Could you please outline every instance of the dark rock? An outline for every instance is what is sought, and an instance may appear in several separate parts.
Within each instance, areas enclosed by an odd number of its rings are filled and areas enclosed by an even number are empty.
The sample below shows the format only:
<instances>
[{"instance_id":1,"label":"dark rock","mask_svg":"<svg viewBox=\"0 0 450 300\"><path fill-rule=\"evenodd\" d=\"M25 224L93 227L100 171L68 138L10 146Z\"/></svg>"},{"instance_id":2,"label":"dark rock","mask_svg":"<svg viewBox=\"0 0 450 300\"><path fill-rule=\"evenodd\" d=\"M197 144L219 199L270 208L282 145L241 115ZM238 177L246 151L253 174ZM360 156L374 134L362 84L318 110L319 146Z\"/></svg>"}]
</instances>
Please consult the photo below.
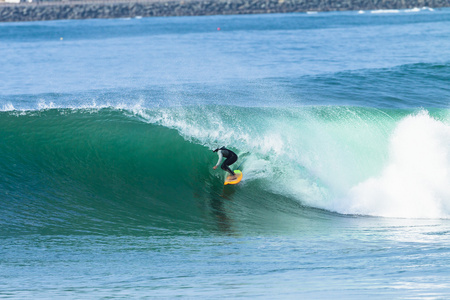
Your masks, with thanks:
<instances>
[{"instance_id":1,"label":"dark rock","mask_svg":"<svg viewBox=\"0 0 450 300\"><path fill-rule=\"evenodd\" d=\"M197 0L181 0L177 1L169 0L164 1L136 0L127 2L108 2L104 3L87 1L42 2L11 4L0 4L0 22L66 19L109 18L164 16L216 15L221 14L281 13L290 12L323 11L358 10L393 9L410 8L428 6L433 8L450 7L450 0L344 0L340 1L324 0Z\"/></svg>"}]
</instances>

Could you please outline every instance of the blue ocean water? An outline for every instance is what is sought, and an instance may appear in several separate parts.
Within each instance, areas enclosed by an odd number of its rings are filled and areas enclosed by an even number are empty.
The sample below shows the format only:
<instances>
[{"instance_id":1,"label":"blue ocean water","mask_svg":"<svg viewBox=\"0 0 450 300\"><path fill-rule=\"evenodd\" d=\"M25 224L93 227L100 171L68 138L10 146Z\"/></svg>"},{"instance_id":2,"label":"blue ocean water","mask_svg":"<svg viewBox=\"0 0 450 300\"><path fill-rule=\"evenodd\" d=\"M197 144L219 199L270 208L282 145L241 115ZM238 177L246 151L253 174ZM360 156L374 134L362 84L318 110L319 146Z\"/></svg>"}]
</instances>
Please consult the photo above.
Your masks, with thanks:
<instances>
[{"instance_id":1,"label":"blue ocean water","mask_svg":"<svg viewBox=\"0 0 450 300\"><path fill-rule=\"evenodd\" d=\"M175 298L225 298L386 299L446 299L450 297L450 60L450 9L425 9L323 13L53 21L0 24L0 297L15 299ZM237 152L244 179L238 186L223 186L224 172L212 169L218 158L210 149L225 145Z\"/></svg>"}]
</instances>

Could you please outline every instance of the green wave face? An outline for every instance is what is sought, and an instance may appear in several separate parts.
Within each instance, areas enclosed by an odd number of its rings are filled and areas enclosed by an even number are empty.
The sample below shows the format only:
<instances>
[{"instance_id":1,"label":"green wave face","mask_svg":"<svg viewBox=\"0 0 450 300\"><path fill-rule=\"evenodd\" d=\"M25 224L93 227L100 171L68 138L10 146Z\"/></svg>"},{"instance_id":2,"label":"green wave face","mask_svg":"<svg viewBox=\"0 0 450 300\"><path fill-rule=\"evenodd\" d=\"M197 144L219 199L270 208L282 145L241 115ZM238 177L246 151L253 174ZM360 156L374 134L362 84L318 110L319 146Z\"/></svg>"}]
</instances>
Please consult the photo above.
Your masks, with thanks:
<instances>
[{"instance_id":1,"label":"green wave face","mask_svg":"<svg viewBox=\"0 0 450 300\"><path fill-rule=\"evenodd\" d=\"M127 225L153 225L157 227L160 222L166 227L170 220L189 221L196 218L195 207L191 205L196 180L208 181L208 171L197 167L199 160L204 166L207 156L204 147L187 142L174 130L155 125L150 125L127 117L122 113L111 109L93 113L84 111L51 110L16 116L3 113L1 119L4 139L1 147L2 165L2 176L6 178L3 189L7 191L5 209L11 213L11 220L25 226L22 222L23 218L32 226L76 228L81 226L82 230L102 230L106 228L105 224L110 223L118 226Z\"/></svg>"},{"instance_id":2,"label":"green wave face","mask_svg":"<svg viewBox=\"0 0 450 300\"><path fill-rule=\"evenodd\" d=\"M252 108L228 106L196 106L149 109L52 109L32 111L9 111L0 113L0 168L3 217L0 222L5 234L44 232L49 233L148 233L201 232L213 230L291 230L300 223L331 213L415 217L447 217L450 209L446 177L450 170L449 111L443 108L432 111L390 110L350 107ZM244 175L243 182L236 186L223 186L224 171L212 170L218 158L210 149L224 145L232 148L241 156L235 166L241 165ZM426 180L436 173L436 181L433 185ZM425 204L433 209L421 209ZM412 172L416 166L420 171Z\"/></svg>"}]
</instances>

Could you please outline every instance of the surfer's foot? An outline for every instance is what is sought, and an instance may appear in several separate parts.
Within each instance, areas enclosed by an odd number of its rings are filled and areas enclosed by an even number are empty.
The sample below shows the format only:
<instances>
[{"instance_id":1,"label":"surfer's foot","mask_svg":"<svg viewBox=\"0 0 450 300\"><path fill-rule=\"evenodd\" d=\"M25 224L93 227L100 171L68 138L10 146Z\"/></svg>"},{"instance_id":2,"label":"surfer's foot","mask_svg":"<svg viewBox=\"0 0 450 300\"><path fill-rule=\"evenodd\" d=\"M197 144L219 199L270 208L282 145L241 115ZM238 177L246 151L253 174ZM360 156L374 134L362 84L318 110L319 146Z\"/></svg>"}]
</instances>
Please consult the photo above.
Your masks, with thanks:
<instances>
[{"instance_id":1,"label":"surfer's foot","mask_svg":"<svg viewBox=\"0 0 450 300\"><path fill-rule=\"evenodd\" d=\"M237 176L232 176L228 179L231 180L236 180L237 178Z\"/></svg>"}]
</instances>

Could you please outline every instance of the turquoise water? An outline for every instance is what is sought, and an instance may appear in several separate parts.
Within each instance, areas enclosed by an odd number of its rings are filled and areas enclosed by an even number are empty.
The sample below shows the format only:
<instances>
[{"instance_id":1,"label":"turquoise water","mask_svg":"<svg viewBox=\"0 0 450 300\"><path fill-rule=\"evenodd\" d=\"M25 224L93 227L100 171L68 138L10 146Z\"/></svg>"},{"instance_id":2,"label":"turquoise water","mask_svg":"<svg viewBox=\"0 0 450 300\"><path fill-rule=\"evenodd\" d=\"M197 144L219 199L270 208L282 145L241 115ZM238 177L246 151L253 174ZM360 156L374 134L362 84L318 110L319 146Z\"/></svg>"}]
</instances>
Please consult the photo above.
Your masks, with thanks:
<instances>
[{"instance_id":1,"label":"turquoise water","mask_svg":"<svg viewBox=\"0 0 450 300\"><path fill-rule=\"evenodd\" d=\"M364 297L379 299L447 299L450 294L450 106L450 11L424 8L415 10L324 13L59 21L0 24L0 297L13 299L171 298L253 298L360 299ZM211 149L224 145L236 151L245 178L238 186L223 186L224 172L211 169L218 159Z\"/></svg>"}]
</instances>

